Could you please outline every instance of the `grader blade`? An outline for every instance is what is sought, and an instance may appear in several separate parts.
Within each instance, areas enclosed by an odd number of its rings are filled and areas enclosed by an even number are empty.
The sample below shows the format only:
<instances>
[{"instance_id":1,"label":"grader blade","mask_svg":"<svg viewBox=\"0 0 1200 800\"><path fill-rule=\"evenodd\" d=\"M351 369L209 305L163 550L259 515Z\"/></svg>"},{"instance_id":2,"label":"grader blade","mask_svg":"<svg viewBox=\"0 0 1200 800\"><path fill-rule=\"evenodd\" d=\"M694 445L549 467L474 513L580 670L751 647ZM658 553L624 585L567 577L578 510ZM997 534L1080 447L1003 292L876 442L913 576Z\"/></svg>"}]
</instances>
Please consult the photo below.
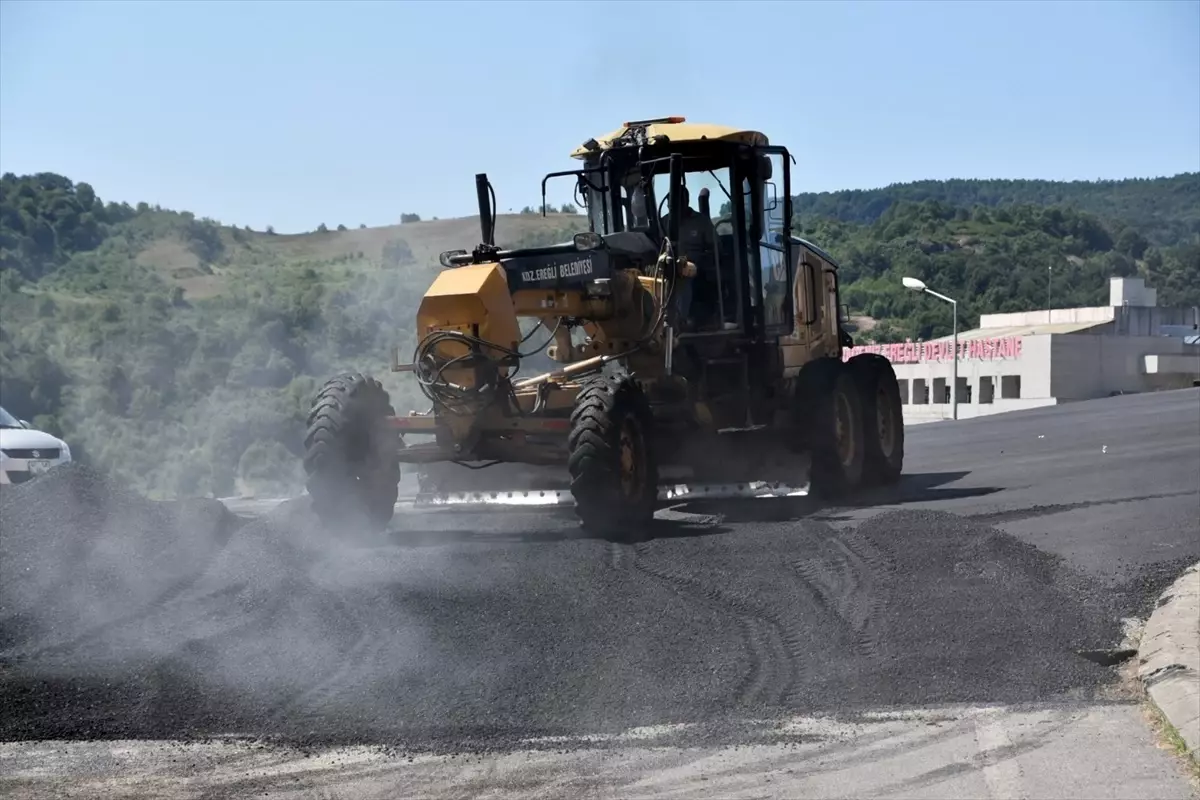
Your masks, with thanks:
<instances>
[{"instance_id":1,"label":"grader blade","mask_svg":"<svg viewBox=\"0 0 1200 800\"><path fill-rule=\"evenodd\" d=\"M488 507L545 507L569 505L574 501L569 490L516 490L512 491L480 491L430 492L418 494L413 504L416 508L449 506Z\"/></svg>"},{"instance_id":2,"label":"grader blade","mask_svg":"<svg viewBox=\"0 0 1200 800\"><path fill-rule=\"evenodd\" d=\"M526 490L481 492L475 491L428 493L419 494L415 501L415 508L442 507L552 507L573 505L574 499L569 489L557 490ZM697 500L741 499L808 496L808 485L795 486L780 482L751 481L740 483L700 484L677 483L661 485L658 490L658 503L671 504Z\"/></svg>"}]
</instances>

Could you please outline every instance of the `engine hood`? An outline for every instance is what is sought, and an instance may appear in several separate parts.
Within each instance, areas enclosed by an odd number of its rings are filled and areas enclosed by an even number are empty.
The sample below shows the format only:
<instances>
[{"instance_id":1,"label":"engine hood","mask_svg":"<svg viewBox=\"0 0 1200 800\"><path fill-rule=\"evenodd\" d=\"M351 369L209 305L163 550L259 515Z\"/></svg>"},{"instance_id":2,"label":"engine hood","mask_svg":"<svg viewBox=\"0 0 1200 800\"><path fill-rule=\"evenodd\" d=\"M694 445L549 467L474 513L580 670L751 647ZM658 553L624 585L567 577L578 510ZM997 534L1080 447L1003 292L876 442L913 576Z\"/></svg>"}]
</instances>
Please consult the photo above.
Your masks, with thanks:
<instances>
[{"instance_id":1,"label":"engine hood","mask_svg":"<svg viewBox=\"0 0 1200 800\"><path fill-rule=\"evenodd\" d=\"M630 267L645 268L654 263L659 249L648 236L641 232L618 232L603 235L604 246L598 249L579 251L560 245L564 249L558 252L512 251L499 262L508 275L509 290L528 289L565 289L582 285L596 280L609 278L614 270Z\"/></svg>"},{"instance_id":2,"label":"engine hood","mask_svg":"<svg viewBox=\"0 0 1200 800\"><path fill-rule=\"evenodd\" d=\"M563 289L596 280L610 277L612 269L610 256L605 251L574 252L542 254L518 254L501 260L500 264L506 272L510 290L529 289Z\"/></svg>"},{"instance_id":3,"label":"engine hood","mask_svg":"<svg viewBox=\"0 0 1200 800\"><path fill-rule=\"evenodd\" d=\"M65 442L50 434L42 431L28 429L0 428L0 449L37 449L66 448Z\"/></svg>"}]
</instances>

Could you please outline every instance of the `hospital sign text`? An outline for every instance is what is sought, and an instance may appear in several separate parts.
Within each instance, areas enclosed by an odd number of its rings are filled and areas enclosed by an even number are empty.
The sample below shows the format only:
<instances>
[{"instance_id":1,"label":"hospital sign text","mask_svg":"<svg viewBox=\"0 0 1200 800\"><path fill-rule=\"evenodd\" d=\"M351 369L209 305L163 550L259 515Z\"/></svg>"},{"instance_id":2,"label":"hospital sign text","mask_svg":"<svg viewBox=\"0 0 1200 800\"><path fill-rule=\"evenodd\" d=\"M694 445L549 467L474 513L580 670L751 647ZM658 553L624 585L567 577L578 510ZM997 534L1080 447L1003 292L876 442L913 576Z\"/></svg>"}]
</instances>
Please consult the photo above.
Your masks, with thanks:
<instances>
[{"instance_id":1,"label":"hospital sign text","mask_svg":"<svg viewBox=\"0 0 1200 800\"><path fill-rule=\"evenodd\" d=\"M955 360L953 342L949 340L941 340L922 342L907 341L900 343L890 343L862 345L843 349L843 361L861 353L874 353L882 355L894 364L911 364L927 362L942 362ZM1019 336L1002 337L977 338L958 341L958 360L1011 360L1021 358L1023 337Z\"/></svg>"}]
</instances>

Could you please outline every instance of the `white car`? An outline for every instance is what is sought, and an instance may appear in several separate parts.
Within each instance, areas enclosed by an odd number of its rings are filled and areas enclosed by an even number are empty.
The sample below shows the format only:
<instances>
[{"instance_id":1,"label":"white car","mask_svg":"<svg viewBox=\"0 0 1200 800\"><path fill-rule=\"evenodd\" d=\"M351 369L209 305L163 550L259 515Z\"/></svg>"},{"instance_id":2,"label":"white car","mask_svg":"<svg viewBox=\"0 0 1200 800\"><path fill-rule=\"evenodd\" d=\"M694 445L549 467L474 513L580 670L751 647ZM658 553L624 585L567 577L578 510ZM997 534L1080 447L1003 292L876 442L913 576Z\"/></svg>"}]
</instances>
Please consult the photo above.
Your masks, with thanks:
<instances>
[{"instance_id":1,"label":"white car","mask_svg":"<svg viewBox=\"0 0 1200 800\"><path fill-rule=\"evenodd\" d=\"M0 406L0 485L22 483L55 467L72 461L70 449L65 442L45 432L32 429L26 422L16 419Z\"/></svg>"}]
</instances>

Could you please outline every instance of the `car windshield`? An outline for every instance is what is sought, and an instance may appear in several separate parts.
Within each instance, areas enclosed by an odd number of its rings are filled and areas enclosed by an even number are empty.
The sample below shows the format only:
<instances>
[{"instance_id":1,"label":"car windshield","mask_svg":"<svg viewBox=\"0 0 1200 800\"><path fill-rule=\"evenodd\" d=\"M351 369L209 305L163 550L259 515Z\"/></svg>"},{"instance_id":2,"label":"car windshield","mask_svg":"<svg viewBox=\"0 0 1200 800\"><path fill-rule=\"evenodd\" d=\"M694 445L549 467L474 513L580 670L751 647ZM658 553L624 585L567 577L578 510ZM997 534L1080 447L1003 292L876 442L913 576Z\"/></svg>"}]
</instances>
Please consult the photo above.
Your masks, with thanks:
<instances>
[{"instance_id":1,"label":"car windshield","mask_svg":"<svg viewBox=\"0 0 1200 800\"><path fill-rule=\"evenodd\" d=\"M0 407L0 428L18 428L22 427L19 421L10 414L2 407Z\"/></svg>"}]
</instances>

